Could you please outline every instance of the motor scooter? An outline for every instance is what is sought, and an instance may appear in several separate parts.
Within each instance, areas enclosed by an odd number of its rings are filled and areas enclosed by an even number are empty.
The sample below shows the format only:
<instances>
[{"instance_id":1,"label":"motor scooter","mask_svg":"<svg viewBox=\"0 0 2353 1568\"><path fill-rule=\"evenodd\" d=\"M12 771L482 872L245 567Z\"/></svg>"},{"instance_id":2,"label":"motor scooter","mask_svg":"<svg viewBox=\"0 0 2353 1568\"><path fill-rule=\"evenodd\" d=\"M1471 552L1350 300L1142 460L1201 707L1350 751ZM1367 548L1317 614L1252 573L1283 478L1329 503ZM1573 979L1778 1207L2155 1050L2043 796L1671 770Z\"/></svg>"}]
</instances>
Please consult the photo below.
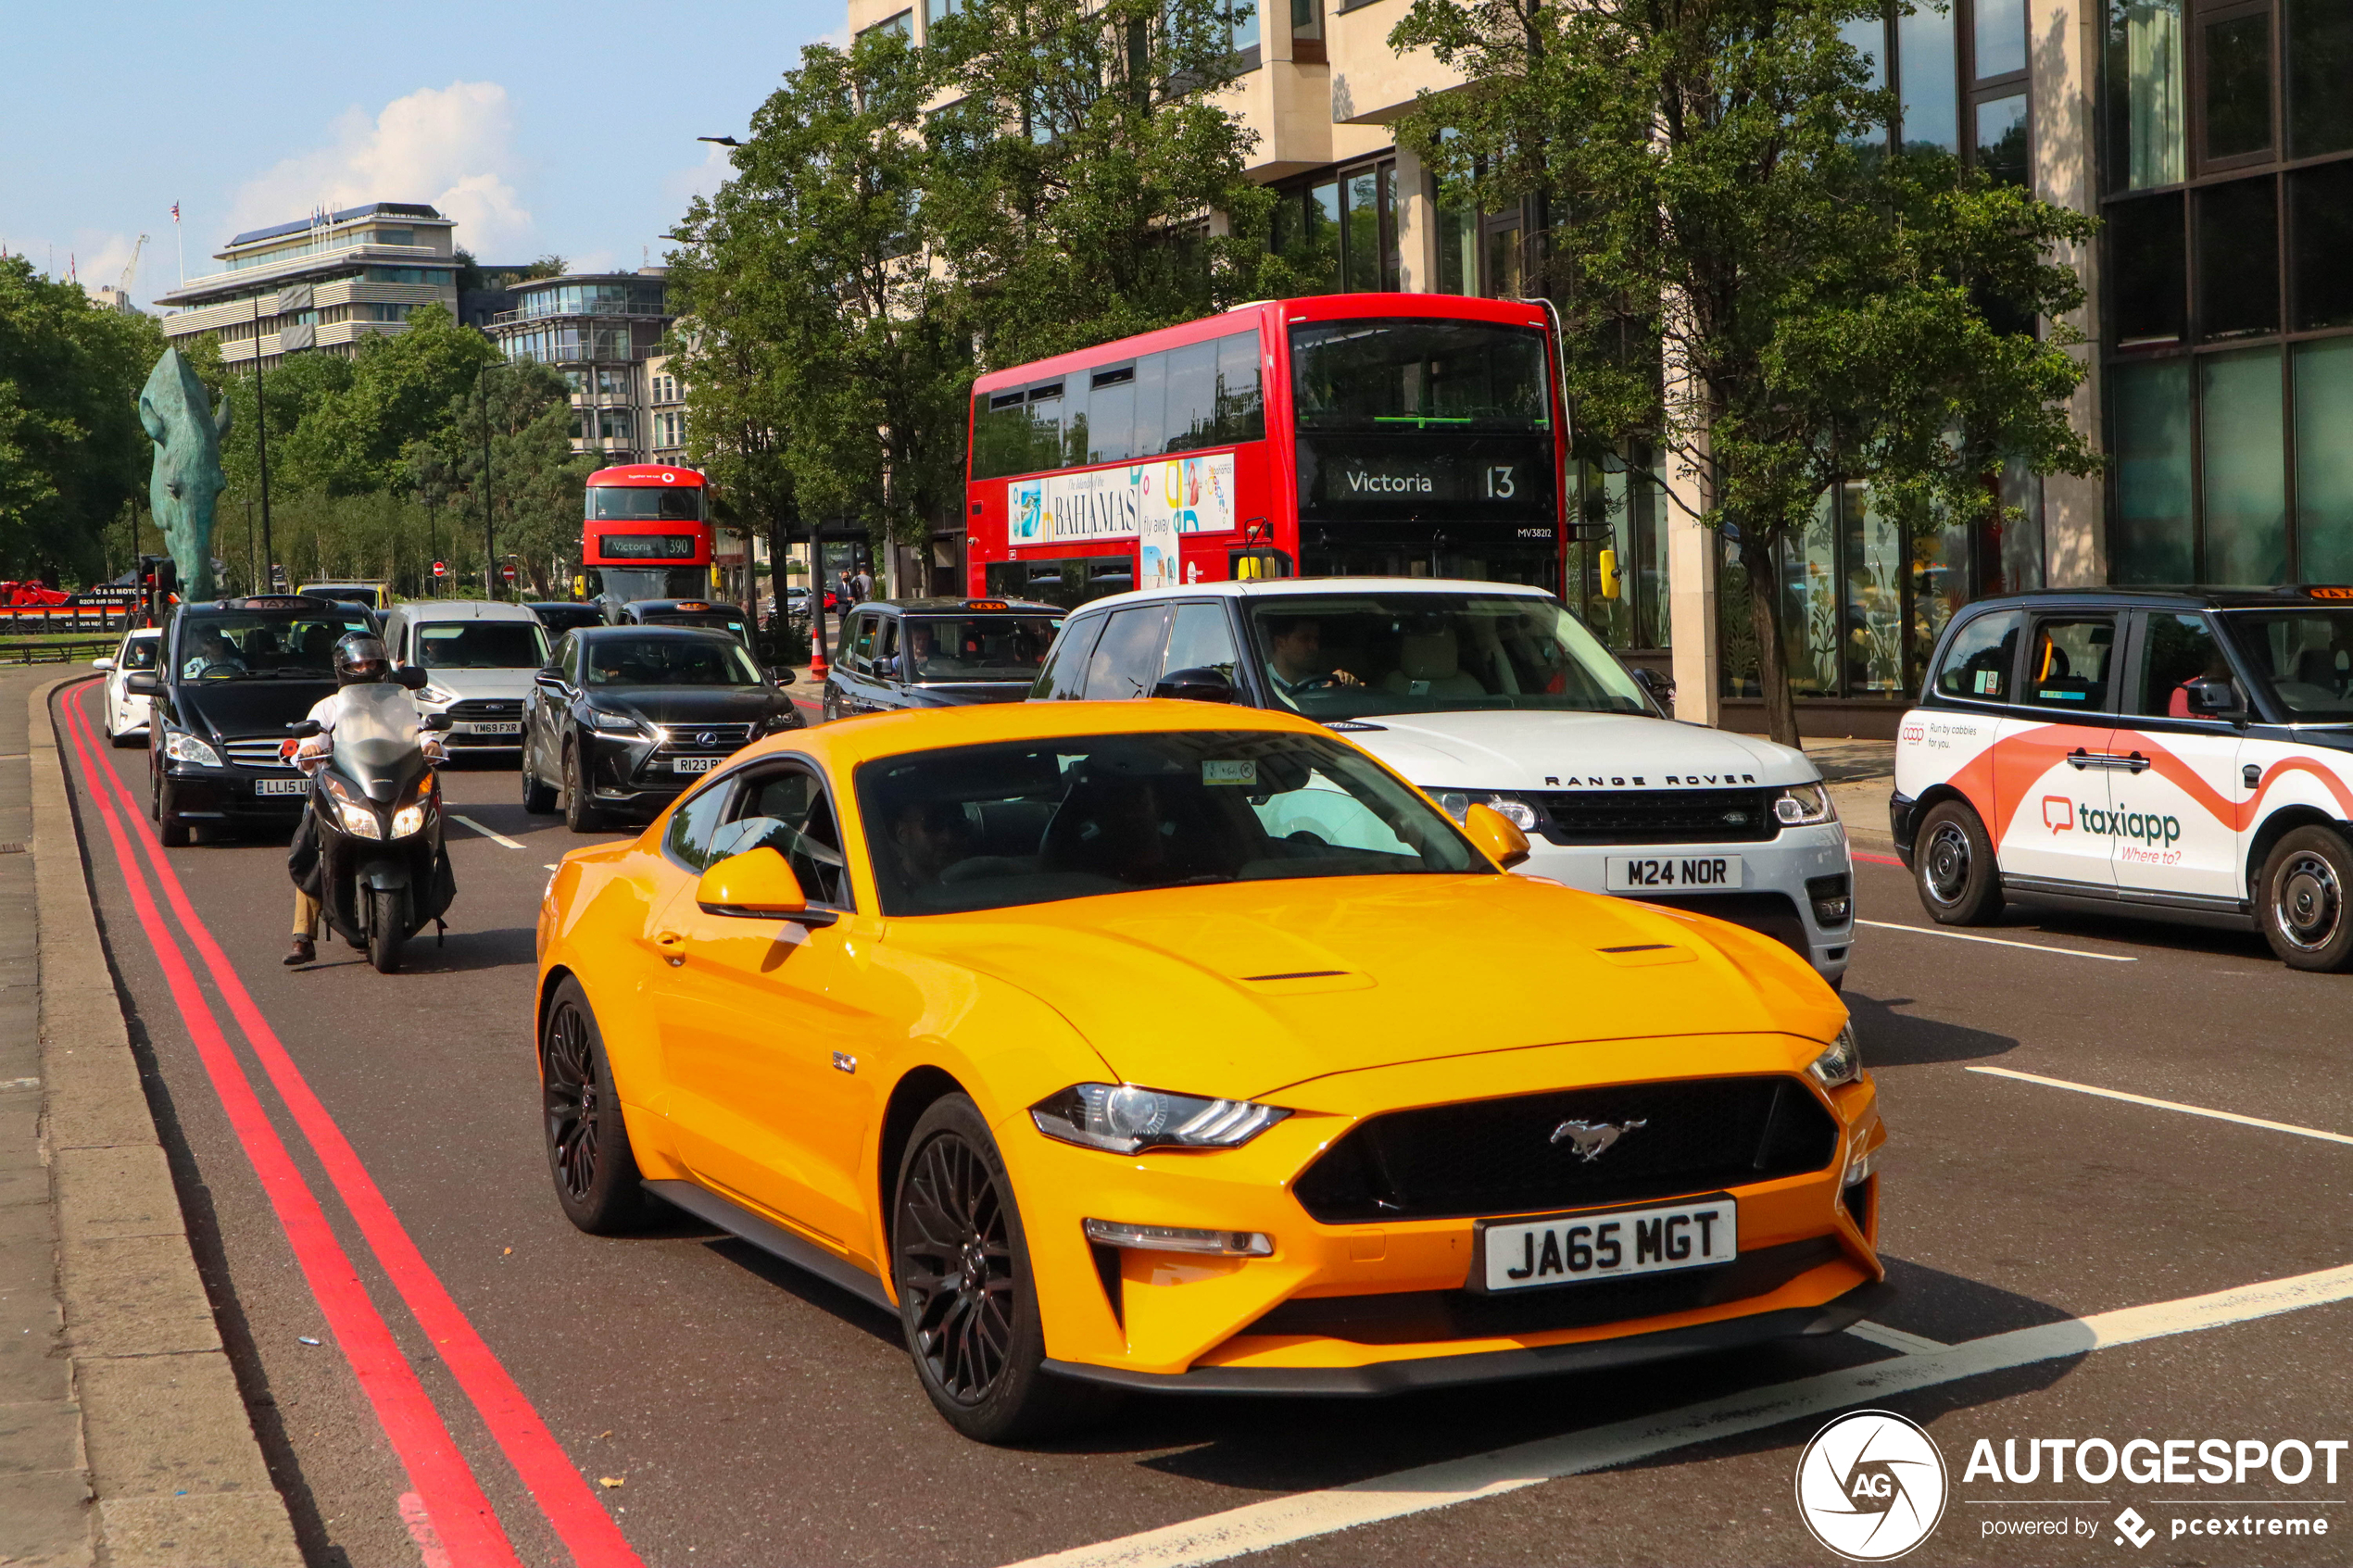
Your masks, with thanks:
<instances>
[{"instance_id":1,"label":"motor scooter","mask_svg":"<svg viewBox=\"0 0 2353 1568\"><path fill-rule=\"evenodd\" d=\"M399 970L405 943L430 922L437 928L454 895L454 881L444 848L440 786L419 732L446 731L451 723L446 714L421 715L404 683L387 682L346 686L329 756L312 775L309 802L318 837L318 897L328 926L385 974ZM320 724L308 719L287 727L297 739L319 734Z\"/></svg>"}]
</instances>

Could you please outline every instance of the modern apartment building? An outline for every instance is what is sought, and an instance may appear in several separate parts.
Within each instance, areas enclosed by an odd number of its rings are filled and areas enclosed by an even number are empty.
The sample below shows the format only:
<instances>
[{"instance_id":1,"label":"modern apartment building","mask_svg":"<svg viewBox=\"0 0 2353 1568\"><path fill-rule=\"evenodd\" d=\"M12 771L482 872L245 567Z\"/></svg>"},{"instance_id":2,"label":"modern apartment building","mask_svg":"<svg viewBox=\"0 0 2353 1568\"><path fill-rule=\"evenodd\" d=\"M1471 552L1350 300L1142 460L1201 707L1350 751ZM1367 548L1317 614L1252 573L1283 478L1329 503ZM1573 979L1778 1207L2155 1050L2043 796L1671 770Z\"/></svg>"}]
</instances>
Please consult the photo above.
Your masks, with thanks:
<instances>
[{"instance_id":1,"label":"modern apartment building","mask_svg":"<svg viewBox=\"0 0 2353 1568\"><path fill-rule=\"evenodd\" d=\"M410 313L420 306L437 303L454 311L457 304L454 222L428 205L376 202L239 234L214 256L223 268L157 296L168 341L179 345L206 335L218 339L224 362L232 369L249 367L258 351L265 370L275 367L284 354L312 349L350 356L363 338L403 332Z\"/></svg>"},{"instance_id":2,"label":"modern apartment building","mask_svg":"<svg viewBox=\"0 0 2353 1568\"><path fill-rule=\"evenodd\" d=\"M666 269L651 266L633 272L579 273L522 281L510 285L511 307L489 316L487 330L510 360L547 363L560 369L571 384L575 419L573 450L596 454L606 465L658 459L650 366L657 362L672 323L663 280ZM675 404L675 382L664 374Z\"/></svg>"},{"instance_id":3,"label":"modern apartment building","mask_svg":"<svg viewBox=\"0 0 2353 1568\"><path fill-rule=\"evenodd\" d=\"M2091 290L2081 320L2088 375L2070 414L2109 462L2099 477L1995 475L2022 523L1912 529L1881 514L1861 484L1825 497L1814 525L1780 564L1792 673L1812 731L1886 734L1952 610L1972 597L2022 587L2108 583L2353 581L2353 6L2345 0L1954 0L1854 28L1851 37L1899 94L1901 143L1933 144L2107 222L2099 244L2072 257ZM1445 210L1426 170L1390 129L1419 94L1461 84L1424 53L1398 54L1386 41L1411 0L1266 0L1234 24L1242 71L1229 100L1258 138L1254 173L1281 194L1281 238L1315 241L1333 258L1330 288L1515 295L1524 291L1526 215ZM1685 714L1742 723L1758 684L1744 586L1718 542L1638 478L1648 452L1570 476L1599 543L1572 546L1567 596L1623 652L1673 671ZM958 0L849 0L851 28L893 27L916 39ZM1598 555L1615 549L1624 590L1604 598Z\"/></svg>"}]
</instances>

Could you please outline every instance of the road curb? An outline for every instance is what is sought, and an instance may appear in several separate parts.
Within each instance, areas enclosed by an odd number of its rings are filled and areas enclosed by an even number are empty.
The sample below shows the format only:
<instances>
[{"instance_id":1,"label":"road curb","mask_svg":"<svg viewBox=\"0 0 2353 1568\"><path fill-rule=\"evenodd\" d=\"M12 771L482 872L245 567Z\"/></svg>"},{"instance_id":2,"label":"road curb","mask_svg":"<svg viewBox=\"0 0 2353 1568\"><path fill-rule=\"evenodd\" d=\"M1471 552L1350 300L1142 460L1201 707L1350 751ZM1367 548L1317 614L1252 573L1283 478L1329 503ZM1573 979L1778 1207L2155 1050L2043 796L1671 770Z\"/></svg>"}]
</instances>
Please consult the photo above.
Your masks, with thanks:
<instances>
[{"instance_id":1,"label":"road curb","mask_svg":"<svg viewBox=\"0 0 2353 1568\"><path fill-rule=\"evenodd\" d=\"M96 1562L124 1568L199 1563L297 1566L303 1561L283 1500L275 1489L223 1348L142 1084L85 877L66 771L48 709L51 694L85 675L47 682L31 693L28 727L37 906L43 1098L42 1142L56 1214L57 1280L92 1516L89 1546Z\"/></svg>"}]
</instances>

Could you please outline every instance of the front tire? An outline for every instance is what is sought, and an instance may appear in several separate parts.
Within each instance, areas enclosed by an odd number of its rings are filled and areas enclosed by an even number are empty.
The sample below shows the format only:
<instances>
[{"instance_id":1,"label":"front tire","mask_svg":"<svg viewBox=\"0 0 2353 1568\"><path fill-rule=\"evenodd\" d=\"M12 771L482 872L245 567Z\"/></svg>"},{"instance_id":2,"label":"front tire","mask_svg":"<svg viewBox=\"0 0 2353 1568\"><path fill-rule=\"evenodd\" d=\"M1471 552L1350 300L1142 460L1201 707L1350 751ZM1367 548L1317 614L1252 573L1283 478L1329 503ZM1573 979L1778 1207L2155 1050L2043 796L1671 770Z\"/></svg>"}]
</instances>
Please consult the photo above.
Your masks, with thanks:
<instances>
[{"instance_id":1,"label":"front tire","mask_svg":"<svg viewBox=\"0 0 2353 1568\"><path fill-rule=\"evenodd\" d=\"M2333 973L2353 966L2353 847L2335 830L2315 825L2295 829L2282 837L2263 864L2257 904L2263 933L2277 958L2295 970Z\"/></svg>"},{"instance_id":2,"label":"front tire","mask_svg":"<svg viewBox=\"0 0 2353 1568\"><path fill-rule=\"evenodd\" d=\"M367 952L371 964L379 973L392 974L400 970L407 934L404 895L400 889L367 889Z\"/></svg>"},{"instance_id":3,"label":"front tire","mask_svg":"<svg viewBox=\"0 0 2353 1568\"><path fill-rule=\"evenodd\" d=\"M1950 925L1988 924L2000 915L2004 901L1994 847L1978 814L1965 801L1946 800L1933 807L1922 820L1914 857L1915 884L1926 913L1940 923Z\"/></svg>"},{"instance_id":4,"label":"front tire","mask_svg":"<svg viewBox=\"0 0 2353 1568\"><path fill-rule=\"evenodd\" d=\"M192 841L191 827L172 810L168 785L159 785L155 798L154 814L157 825L161 844L167 847L186 847Z\"/></svg>"},{"instance_id":5,"label":"front tire","mask_svg":"<svg viewBox=\"0 0 2353 1568\"><path fill-rule=\"evenodd\" d=\"M1010 1177L983 1118L972 1099L958 1093L934 1102L915 1123L900 1162L890 1234L903 1331L921 1384L941 1415L963 1436L988 1444L1009 1443L1068 1429L1108 1410L1115 1397L1044 1372L1045 1346L1029 1254Z\"/></svg>"},{"instance_id":6,"label":"front tire","mask_svg":"<svg viewBox=\"0 0 2353 1568\"><path fill-rule=\"evenodd\" d=\"M603 825L601 815L589 804L586 782L577 745L567 745L563 750L562 771L562 809L567 828L575 834L599 832Z\"/></svg>"},{"instance_id":7,"label":"front tire","mask_svg":"<svg viewBox=\"0 0 2353 1568\"><path fill-rule=\"evenodd\" d=\"M557 789L539 781L534 767L531 748L527 741L522 750L520 769L522 805L526 813L543 815L552 812L557 807L559 796Z\"/></svg>"},{"instance_id":8,"label":"front tire","mask_svg":"<svg viewBox=\"0 0 2353 1568\"><path fill-rule=\"evenodd\" d=\"M644 1225L654 1203L643 1188L601 1035L583 989L569 976L558 987L542 1033L543 1133L549 1167L560 1206L571 1223L587 1235L621 1235Z\"/></svg>"}]
</instances>

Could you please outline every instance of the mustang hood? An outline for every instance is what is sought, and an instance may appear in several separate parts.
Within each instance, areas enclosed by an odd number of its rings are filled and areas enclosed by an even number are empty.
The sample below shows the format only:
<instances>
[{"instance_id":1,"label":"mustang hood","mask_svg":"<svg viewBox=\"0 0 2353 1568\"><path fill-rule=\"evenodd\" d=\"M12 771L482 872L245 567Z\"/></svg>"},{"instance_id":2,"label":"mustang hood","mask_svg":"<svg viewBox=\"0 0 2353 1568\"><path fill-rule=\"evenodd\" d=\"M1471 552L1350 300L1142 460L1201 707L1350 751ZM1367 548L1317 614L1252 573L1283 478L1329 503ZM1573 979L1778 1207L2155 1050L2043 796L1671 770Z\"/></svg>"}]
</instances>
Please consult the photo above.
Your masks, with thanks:
<instances>
[{"instance_id":1,"label":"mustang hood","mask_svg":"<svg viewBox=\"0 0 2353 1568\"><path fill-rule=\"evenodd\" d=\"M1258 883L1117 895L972 915L892 921L887 939L993 976L1056 1008L1125 1080L1179 1092L1249 1098L1333 1073L1429 1059L1563 1043L1598 1042L1676 1035L1784 1032L1829 1041L1845 1010L1808 968L1779 945L1718 922L1512 877L1430 876Z\"/></svg>"},{"instance_id":2,"label":"mustang hood","mask_svg":"<svg viewBox=\"0 0 2353 1568\"><path fill-rule=\"evenodd\" d=\"M1711 787L1795 784L1819 778L1817 767L1795 749L1698 725L1629 714L1482 710L1368 717L1361 721L1382 728L1348 731L1346 736L1424 787L1539 790Z\"/></svg>"},{"instance_id":3,"label":"mustang hood","mask_svg":"<svg viewBox=\"0 0 2353 1568\"><path fill-rule=\"evenodd\" d=\"M315 704L336 689L333 680L251 678L177 685L171 692L172 706L182 727L215 739L265 734L283 738L285 725L303 720Z\"/></svg>"}]
</instances>

